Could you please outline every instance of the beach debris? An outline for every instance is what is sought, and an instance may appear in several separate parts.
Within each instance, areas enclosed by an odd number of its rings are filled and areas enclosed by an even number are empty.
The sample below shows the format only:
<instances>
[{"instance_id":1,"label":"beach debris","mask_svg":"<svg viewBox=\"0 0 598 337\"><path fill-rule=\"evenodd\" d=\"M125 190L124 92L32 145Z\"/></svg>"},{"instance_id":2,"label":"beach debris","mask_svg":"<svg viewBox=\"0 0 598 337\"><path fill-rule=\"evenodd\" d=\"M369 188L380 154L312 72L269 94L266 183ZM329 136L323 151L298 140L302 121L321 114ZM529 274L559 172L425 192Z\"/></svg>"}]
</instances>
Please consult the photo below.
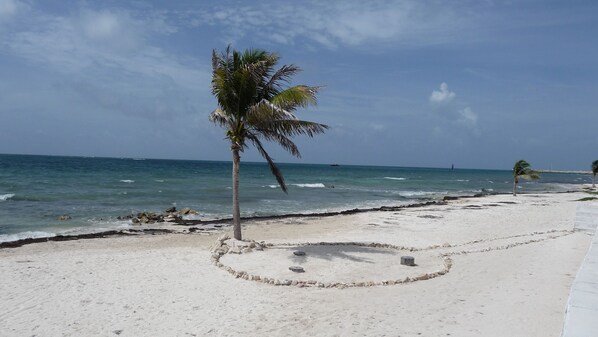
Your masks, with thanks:
<instances>
[{"instance_id":1,"label":"beach debris","mask_svg":"<svg viewBox=\"0 0 598 337\"><path fill-rule=\"evenodd\" d=\"M63 221L70 220L73 218L70 215L66 214L64 215L62 215L57 218L58 220Z\"/></svg>"},{"instance_id":2,"label":"beach debris","mask_svg":"<svg viewBox=\"0 0 598 337\"><path fill-rule=\"evenodd\" d=\"M181 219L183 218L179 215L175 213L171 213L163 217L163 221L171 222L175 222L183 220Z\"/></svg>"},{"instance_id":3,"label":"beach debris","mask_svg":"<svg viewBox=\"0 0 598 337\"><path fill-rule=\"evenodd\" d=\"M292 266L288 268L290 269L289 270L293 271L294 272L300 273L305 272L304 268L299 266Z\"/></svg>"},{"instance_id":4,"label":"beach debris","mask_svg":"<svg viewBox=\"0 0 598 337\"><path fill-rule=\"evenodd\" d=\"M415 266L415 261L414 257L410 256L401 256L400 261L401 264L404 265L411 266Z\"/></svg>"},{"instance_id":5,"label":"beach debris","mask_svg":"<svg viewBox=\"0 0 598 337\"><path fill-rule=\"evenodd\" d=\"M421 218L430 219L439 219L443 218L442 216L430 215L420 215L417 217Z\"/></svg>"},{"instance_id":6,"label":"beach debris","mask_svg":"<svg viewBox=\"0 0 598 337\"><path fill-rule=\"evenodd\" d=\"M198 211L192 209L187 207L183 208L179 211L180 216L181 215L187 215L191 214L195 215L198 214Z\"/></svg>"},{"instance_id":7,"label":"beach debris","mask_svg":"<svg viewBox=\"0 0 598 337\"><path fill-rule=\"evenodd\" d=\"M149 224L157 222L163 222L164 220L164 215L162 214L150 212L143 212L139 213L134 217L131 220L133 224Z\"/></svg>"},{"instance_id":8,"label":"beach debris","mask_svg":"<svg viewBox=\"0 0 598 337\"><path fill-rule=\"evenodd\" d=\"M131 220L133 224L141 225L142 224L150 224L158 222L162 222L166 221L171 222L178 222L183 220L183 215L194 215L199 214L199 212L190 208L184 208L179 211L174 206L166 209L164 213L144 212L122 216L117 217L118 220Z\"/></svg>"},{"instance_id":9,"label":"beach debris","mask_svg":"<svg viewBox=\"0 0 598 337\"><path fill-rule=\"evenodd\" d=\"M294 251L293 254L296 256L304 256L307 254L303 251L297 250L298 251Z\"/></svg>"}]
</instances>

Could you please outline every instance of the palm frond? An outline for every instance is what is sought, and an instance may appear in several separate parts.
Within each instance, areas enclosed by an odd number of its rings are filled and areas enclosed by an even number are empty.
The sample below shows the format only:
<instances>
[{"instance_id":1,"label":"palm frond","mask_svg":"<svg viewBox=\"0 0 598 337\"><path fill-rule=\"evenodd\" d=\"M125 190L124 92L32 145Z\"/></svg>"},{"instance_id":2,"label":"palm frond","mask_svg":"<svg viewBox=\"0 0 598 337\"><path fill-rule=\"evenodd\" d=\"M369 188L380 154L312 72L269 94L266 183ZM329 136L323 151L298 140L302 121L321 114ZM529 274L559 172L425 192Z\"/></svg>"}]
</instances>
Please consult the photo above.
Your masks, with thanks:
<instances>
[{"instance_id":1,"label":"palm frond","mask_svg":"<svg viewBox=\"0 0 598 337\"><path fill-rule=\"evenodd\" d=\"M515 163L515 164L512 171L516 182L518 181L518 178L526 179L531 180L535 180L540 179L540 173L532 169L530 164L526 161L524 160L520 160Z\"/></svg>"},{"instance_id":2,"label":"palm frond","mask_svg":"<svg viewBox=\"0 0 598 337\"><path fill-rule=\"evenodd\" d=\"M299 150L295 143L292 140L285 136L274 132L262 131L258 130L256 131L260 133L252 133L255 137L264 139L271 142L275 142L279 144L284 150L288 152L292 155L301 159L301 155Z\"/></svg>"},{"instance_id":3,"label":"palm frond","mask_svg":"<svg viewBox=\"0 0 598 337\"><path fill-rule=\"evenodd\" d=\"M316 95L321 87L314 86L314 87L302 85L298 85L287 89L280 92L270 100L272 104L281 108L288 111L293 111L300 107L306 108L311 105L316 105L317 103Z\"/></svg>"},{"instance_id":4,"label":"palm frond","mask_svg":"<svg viewBox=\"0 0 598 337\"><path fill-rule=\"evenodd\" d=\"M596 160L592 162L592 171L594 175L598 174L598 160Z\"/></svg>"},{"instance_id":5,"label":"palm frond","mask_svg":"<svg viewBox=\"0 0 598 337\"><path fill-rule=\"evenodd\" d=\"M230 121L231 122L229 118L224 111L219 108L217 108L210 114L209 119L212 122L222 127L225 126L230 125Z\"/></svg>"},{"instance_id":6,"label":"palm frond","mask_svg":"<svg viewBox=\"0 0 598 337\"><path fill-rule=\"evenodd\" d=\"M288 193L285 181L281 171L275 164L273 160L266 151L258 138L254 135L248 133L248 139L254 144L258 151L267 162L272 173L275 177L277 181L283 192Z\"/></svg>"},{"instance_id":7,"label":"palm frond","mask_svg":"<svg viewBox=\"0 0 598 337\"><path fill-rule=\"evenodd\" d=\"M263 98L262 100L251 106L248 110L246 115L247 119L247 123L251 125L257 125L263 123L264 121L290 119L295 121L296 117L292 112L285 110L280 107L273 104L269 101Z\"/></svg>"},{"instance_id":8,"label":"palm frond","mask_svg":"<svg viewBox=\"0 0 598 337\"><path fill-rule=\"evenodd\" d=\"M329 127L323 124L308 121L298 120L286 120L275 120L265 121L253 127L261 133L266 132L271 132L283 135L288 137L292 137L300 135L306 135L310 137L324 133Z\"/></svg>"},{"instance_id":9,"label":"palm frond","mask_svg":"<svg viewBox=\"0 0 598 337\"><path fill-rule=\"evenodd\" d=\"M272 75L268 81L265 85L263 90L262 97L266 99L270 99L280 93L282 86L281 82L289 84L292 77L302 70L298 66L292 65L284 65Z\"/></svg>"},{"instance_id":10,"label":"palm frond","mask_svg":"<svg viewBox=\"0 0 598 337\"><path fill-rule=\"evenodd\" d=\"M535 180L540 179L540 175L539 173L535 171L530 171L532 172L526 172L528 173L518 176L521 178L527 180Z\"/></svg>"}]
</instances>

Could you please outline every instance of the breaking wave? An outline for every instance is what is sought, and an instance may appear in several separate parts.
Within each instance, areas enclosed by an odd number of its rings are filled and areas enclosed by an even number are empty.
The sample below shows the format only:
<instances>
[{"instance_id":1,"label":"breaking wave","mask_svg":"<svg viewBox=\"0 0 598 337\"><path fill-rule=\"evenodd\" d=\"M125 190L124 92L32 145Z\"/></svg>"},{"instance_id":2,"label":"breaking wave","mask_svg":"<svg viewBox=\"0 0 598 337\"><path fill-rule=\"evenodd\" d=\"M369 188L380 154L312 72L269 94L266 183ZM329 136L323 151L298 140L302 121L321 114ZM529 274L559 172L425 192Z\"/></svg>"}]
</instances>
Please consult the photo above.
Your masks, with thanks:
<instances>
[{"instance_id":1,"label":"breaking wave","mask_svg":"<svg viewBox=\"0 0 598 337\"><path fill-rule=\"evenodd\" d=\"M6 234L0 235L0 243L3 242L10 242L24 239L37 238L44 238L51 237L55 236L55 234L47 232L39 231L25 231L27 232L23 232L15 234Z\"/></svg>"},{"instance_id":2,"label":"breaking wave","mask_svg":"<svg viewBox=\"0 0 598 337\"><path fill-rule=\"evenodd\" d=\"M326 186L322 183L306 183L304 184L291 184L291 185L303 188L325 188Z\"/></svg>"},{"instance_id":3,"label":"breaking wave","mask_svg":"<svg viewBox=\"0 0 598 337\"><path fill-rule=\"evenodd\" d=\"M398 180L402 181L403 180L407 180L407 178L399 177L383 177L386 179L394 180Z\"/></svg>"},{"instance_id":4,"label":"breaking wave","mask_svg":"<svg viewBox=\"0 0 598 337\"><path fill-rule=\"evenodd\" d=\"M9 199L10 199L16 195L14 194L3 194L5 195L0 195L0 201L5 201Z\"/></svg>"}]
</instances>

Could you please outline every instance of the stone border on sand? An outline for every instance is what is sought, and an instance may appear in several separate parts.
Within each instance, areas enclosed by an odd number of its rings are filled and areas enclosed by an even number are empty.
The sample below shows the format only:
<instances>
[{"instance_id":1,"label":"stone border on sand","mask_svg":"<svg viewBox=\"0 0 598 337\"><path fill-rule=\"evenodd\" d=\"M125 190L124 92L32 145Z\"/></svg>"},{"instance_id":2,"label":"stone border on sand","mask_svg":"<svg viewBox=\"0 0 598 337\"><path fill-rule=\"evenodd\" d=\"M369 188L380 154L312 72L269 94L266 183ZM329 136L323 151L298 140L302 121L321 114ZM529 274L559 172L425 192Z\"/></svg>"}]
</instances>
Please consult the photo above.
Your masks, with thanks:
<instances>
[{"instance_id":1,"label":"stone border on sand","mask_svg":"<svg viewBox=\"0 0 598 337\"><path fill-rule=\"evenodd\" d=\"M213 264L237 278L278 286L287 286L329 288L340 288L383 286L411 283L435 278L447 274L452 267L453 263L451 256L510 249L514 247L554 239L572 234L575 230L549 230L547 231L521 234L497 238L474 240L459 244L432 245L424 248L408 247L382 243L370 242L320 242L270 243L251 241L241 241L232 239L226 234L222 235L211 248L211 259ZM403 251L427 251L445 248L453 248L466 246L479 243L529 236L552 234L543 238L527 240L494 247L489 247L478 249L454 251L439 254L445 264L441 270L421 274L414 277L407 277L395 280L348 282L325 282L284 279L282 280L260 276L237 270L220 262L221 257L227 254L246 254L255 251L262 251L270 247L309 246L332 246L339 245L391 249Z\"/></svg>"},{"instance_id":2,"label":"stone border on sand","mask_svg":"<svg viewBox=\"0 0 598 337\"><path fill-rule=\"evenodd\" d=\"M452 265L452 259L448 256L440 255L443 259L444 265L442 269L434 272L424 273L414 277L407 277L395 280L350 282L320 282L313 280L306 281L285 279L281 280L273 278L263 277L259 275L250 274L244 271L238 271L221 263L220 258L226 254L243 254L250 253L255 250L261 251L270 247L281 246L308 245L325 245L329 246L340 245L349 245L365 247L380 248L414 251L418 249L411 247L402 247L388 244L378 243L348 242L329 242L307 243L284 243L278 244L250 241L239 241L230 239L226 234L217 240L216 244L213 246L211 258L214 265L226 271L235 277L277 286L295 286L299 287L336 288L340 289L354 287L359 287L386 286L390 285L412 283L418 281L432 279L444 275L449 272ZM227 241L231 240L232 246Z\"/></svg>"}]
</instances>

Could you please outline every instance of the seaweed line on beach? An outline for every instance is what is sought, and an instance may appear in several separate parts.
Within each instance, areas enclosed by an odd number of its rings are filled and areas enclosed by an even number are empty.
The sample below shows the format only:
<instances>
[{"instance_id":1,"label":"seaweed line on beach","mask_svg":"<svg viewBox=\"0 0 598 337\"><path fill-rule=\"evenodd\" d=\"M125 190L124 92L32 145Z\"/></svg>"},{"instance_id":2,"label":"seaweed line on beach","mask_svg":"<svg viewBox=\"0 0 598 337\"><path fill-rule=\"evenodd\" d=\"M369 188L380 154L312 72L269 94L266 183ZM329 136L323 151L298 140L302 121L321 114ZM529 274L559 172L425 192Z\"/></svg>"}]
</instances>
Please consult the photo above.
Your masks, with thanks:
<instances>
[{"instance_id":1,"label":"seaweed line on beach","mask_svg":"<svg viewBox=\"0 0 598 337\"><path fill-rule=\"evenodd\" d=\"M347 210L331 212L311 213L293 213L277 215L264 216L242 217L241 219L247 221L256 221L275 220L293 218L302 218L329 217L341 215L349 215L370 212L384 212L399 211L403 209L425 207L435 205L447 205L449 201L472 198L479 198L486 197L490 195L506 195L509 193L478 193L473 195L450 196L446 196L440 201L431 201L395 206L385 206L370 208L356 208ZM113 237L118 236L125 236L149 234L153 235L158 234L188 234L186 233L170 229L156 228L149 228L145 229L134 229L112 230L83 234L63 235L59 235L47 237L18 239L14 241L0 242L0 249L9 248L15 248L30 244L52 241L68 241L84 239L96 239ZM233 218L221 218L223 219L203 220L180 220L170 224L180 226L188 226L191 233L203 229L190 226L230 223ZM544 194L559 193L573 193L576 191L566 191L562 192L544 192ZM221 228L218 227L213 229L216 231Z\"/></svg>"},{"instance_id":2,"label":"seaweed line on beach","mask_svg":"<svg viewBox=\"0 0 598 337\"><path fill-rule=\"evenodd\" d=\"M7 248L15 248L30 244L52 241L69 241L83 239L91 239L144 234L186 234L186 233L168 229L154 229L135 229L113 230L91 233L67 235L59 235L47 237L18 239L14 241L0 242L0 249ZM399 211L400 209L422 207L434 205L445 205L447 201L430 201L426 202L397 206L383 206L375 208L358 208L334 212L312 213L293 213L278 215L246 217L242 217L242 220L249 221L260 221L293 218L328 217L340 215L349 215L358 213L380 211ZM181 226L193 226L200 225L204 226L214 224L230 223L233 218L221 218L223 219L205 220L180 220L170 224ZM450 197L445 200L456 200L460 198L480 197L484 195ZM191 227L188 232L194 232L202 229Z\"/></svg>"}]
</instances>

